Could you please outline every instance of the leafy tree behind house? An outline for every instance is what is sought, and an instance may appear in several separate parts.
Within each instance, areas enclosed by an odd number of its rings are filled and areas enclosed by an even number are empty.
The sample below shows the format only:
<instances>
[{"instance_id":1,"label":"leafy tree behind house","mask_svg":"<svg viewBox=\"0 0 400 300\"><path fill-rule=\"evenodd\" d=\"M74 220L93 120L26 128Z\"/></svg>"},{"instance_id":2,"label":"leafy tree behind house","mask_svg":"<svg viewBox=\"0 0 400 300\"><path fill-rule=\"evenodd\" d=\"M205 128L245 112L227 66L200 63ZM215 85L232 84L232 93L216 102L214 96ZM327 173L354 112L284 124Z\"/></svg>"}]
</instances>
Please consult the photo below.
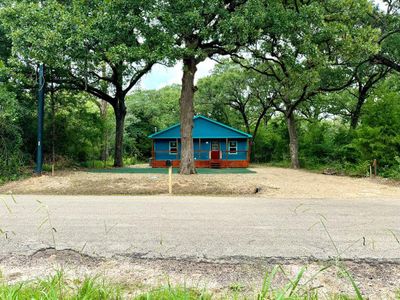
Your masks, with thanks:
<instances>
[{"instance_id":1,"label":"leafy tree behind house","mask_svg":"<svg viewBox=\"0 0 400 300\"><path fill-rule=\"evenodd\" d=\"M182 87L180 101L181 141L182 145L181 154L180 173L188 175L196 173L194 161L194 149L192 137L193 120L194 112L195 75L197 71L197 65L201 62L216 55L224 55L235 52L239 46L256 40L259 26L259 16L263 10L264 1L254 0L228 0L224 1L215 0L188 1L184 0L158 1L158 19L168 34L174 38L172 57L183 62L183 68Z\"/></svg>"},{"instance_id":2,"label":"leafy tree behind house","mask_svg":"<svg viewBox=\"0 0 400 300\"><path fill-rule=\"evenodd\" d=\"M44 63L56 71L56 77L50 78L53 82L68 89L84 91L109 103L113 108L115 116L115 141L114 164L117 168L123 165L123 137L126 112L125 98L128 93L145 74L150 71L152 66L164 57L159 50L164 47L162 41L165 36L153 23L150 27L152 1L92 1L88 2L74 1L64 3L60 1L50 1L40 4L33 2L20 2L11 4L3 10L2 16L6 25L10 29L14 50L17 55L32 63ZM37 25L31 27L32 22Z\"/></svg>"}]
</instances>

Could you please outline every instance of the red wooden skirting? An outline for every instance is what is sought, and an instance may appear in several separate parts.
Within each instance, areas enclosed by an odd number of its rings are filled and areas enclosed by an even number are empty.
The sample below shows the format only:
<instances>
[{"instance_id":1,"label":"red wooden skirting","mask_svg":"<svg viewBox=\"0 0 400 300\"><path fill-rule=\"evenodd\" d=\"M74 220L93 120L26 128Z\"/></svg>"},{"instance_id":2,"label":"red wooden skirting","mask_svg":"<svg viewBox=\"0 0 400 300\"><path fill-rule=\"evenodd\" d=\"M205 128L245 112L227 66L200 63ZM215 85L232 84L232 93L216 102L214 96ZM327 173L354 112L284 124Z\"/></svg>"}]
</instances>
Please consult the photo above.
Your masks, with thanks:
<instances>
[{"instance_id":1,"label":"red wooden skirting","mask_svg":"<svg viewBox=\"0 0 400 300\"><path fill-rule=\"evenodd\" d=\"M245 160L230 160L232 161L226 160L213 160L213 162L219 162L221 168L247 168L249 165L249 161ZM194 165L198 168L209 168L210 166L210 161L208 160L196 160ZM152 164L151 164L153 168L162 168L166 167L166 160L155 160L157 161L152 161ZM173 160L172 163L173 167L179 167L180 163L180 160Z\"/></svg>"}]
</instances>

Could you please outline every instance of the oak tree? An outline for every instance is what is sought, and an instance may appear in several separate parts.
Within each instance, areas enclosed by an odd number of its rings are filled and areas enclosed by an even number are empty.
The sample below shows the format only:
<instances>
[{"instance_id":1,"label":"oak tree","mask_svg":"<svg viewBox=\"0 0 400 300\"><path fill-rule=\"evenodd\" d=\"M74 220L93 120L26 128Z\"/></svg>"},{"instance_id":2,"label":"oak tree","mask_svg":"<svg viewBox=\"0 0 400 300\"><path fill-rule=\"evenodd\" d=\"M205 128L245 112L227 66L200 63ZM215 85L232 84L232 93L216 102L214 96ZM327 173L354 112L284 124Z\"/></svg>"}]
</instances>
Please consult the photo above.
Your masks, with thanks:
<instances>
[{"instance_id":1,"label":"oak tree","mask_svg":"<svg viewBox=\"0 0 400 300\"><path fill-rule=\"evenodd\" d=\"M194 161L194 152L192 136L194 109L195 77L198 64L208 58L212 58L216 55L225 55L235 52L240 46L256 39L263 8L262 1L258 0L198 0L194 1L180 0L158 1L158 19L167 33L174 38L173 50L170 57L183 61L183 68L182 87L180 101L181 145L181 157L180 174L192 174L196 173Z\"/></svg>"},{"instance_id":2,"label":"oak tree","mask_svg":"<svg viewBox=\"0 0 400 300\"><path fill-rule=\"evenodd\" d=\"M376 40L378 32L372 28L360 26L365 15L373 9L369 1L343 0L340 1L321 1L297 2L277 1L271 2L264 16L264 26L261 38L255 43L242 49L241 55L234 55L233 59L245 68L253 70L265 76L267 82L272 78L274 82L271 86L277 96L273 104L276 110L284 115L287 125L290 140L289 144L292 168L300 168L298 144L299 146L296 121L296 111L301 104L312 99L316 94L341 90L353 83L353 74L346 65L350 62L366 60L372 54L377 52Z\"/></svg>"},{"instance_id":3,"label":"oak tree","mask_svg":"<svg viewBox=\"0 0 400 300\"><path fill-rule=\"evenodd\" d=\"M119 167L123 166L123 139L126 110L125 100L126 96L144 75L149 72L154 64L162 60L164 56L160 51L163 47L163 41L166 37L154 21L152 14L152 1L145 0L131 1L82 1L78 0L68 1L49 0L38 3L30 1L17 1L3 9L1 15L6 25L10 30L14 54L32 64L42 63L54 70L56 76L47 79L65 88L84 91L98 98L107 102L113 107L116 127L115 136L114 167Z\"/></svg>"}]
</instances>

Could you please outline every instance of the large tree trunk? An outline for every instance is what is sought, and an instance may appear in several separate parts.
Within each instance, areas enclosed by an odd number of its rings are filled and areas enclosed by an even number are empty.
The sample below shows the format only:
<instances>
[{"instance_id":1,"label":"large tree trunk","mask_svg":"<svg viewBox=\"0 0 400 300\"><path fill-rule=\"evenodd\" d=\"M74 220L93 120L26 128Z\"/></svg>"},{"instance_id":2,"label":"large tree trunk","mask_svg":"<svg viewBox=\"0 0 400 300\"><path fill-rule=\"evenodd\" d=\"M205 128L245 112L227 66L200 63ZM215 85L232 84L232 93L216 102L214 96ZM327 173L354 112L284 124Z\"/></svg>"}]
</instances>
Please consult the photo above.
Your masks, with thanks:
<instances>
[{"instance_id":1,"label":"large tree trunk","mask_svg":"<svg viewBox=\"0 0 400 300\"><path fill-rule=\"evenodd\" d=\"M367 95L363 93L359 95L358 100L356 106L354 110L351 114L351 125L350 123L351 129L356 129L358 125L361 114L361 110L367 98Z\"/></svg>"},{"instance_id":2,"label":"large tree trunk","mask_svg":"<svg viewBox=\"0 0 400 300\"><path fill-rule=\"evenodd\" d=\"M102 139L101 152L100 156L102 161L106 162L108 158L109 155L108 150L108 137L107 118L108 102L104 101L105 100L100 100L100 116L104 127L103 128L103 134Z\"/></svg>"},{"instance_id":3,"label":"large tree trunk","mask_svg":"<svg viewBox=\"0 0 400 300\"><path fill-rule=\"evenodd\" d=\"M288 126L289 138L289 143L291 162L291 167L294 169L299 169L300 167L299 159L298 140L297 132L296 123L295 117L293 113L290 113L289 116L286 116L287 126Z\"/></svg>"},{"instance_id":4,"label":"large tree trunk","mask_svg":"<svg viewBox=\"0 0 400 300\"><path fill-rule=\"evenodd\" d=\"M180 112L181 134L181 153L180 174L190 175L196 173L194 158L194 150L192 134L193 127L194 107L194 92L195 94L194 80L195 74L197 70L196 61L194 58L187 58L183 60L183 68L182 87L180 101Z\"/></svg>"},{"instance_id":5,"label":"large tree trunk","mask_svg":"<svg viewBox=\"0 0 400 300\"><path fill-rule=\"evenodd\" d=\"M124 125L126 113L126 108L124 98L120 98L122 99L117 99L117 103L113 106L115 114L116 126L115 142L114 161L114 167L123 167L123 145Z\"/></svg>"},{"instance_id":6,"label":"large tree trunk","mask_svg":"<svg viewBox=\"0 0 400 300\"><path fill-rule=\"evenodd\" d=\"M107 118L108 106L108 102L104 100L99 100L100 116L103 123L103 135L102 140L101 151L100 155L102 162L103 160L106 167L106 163L109 155L108 142L108 137ZM107 93L108 91L108 84L106 81L102 81L100 85L102 92ZM102 65L102 76L105 77L107 76L107 70L106 65L104 62Z\"/></svg>"}]
</instances>

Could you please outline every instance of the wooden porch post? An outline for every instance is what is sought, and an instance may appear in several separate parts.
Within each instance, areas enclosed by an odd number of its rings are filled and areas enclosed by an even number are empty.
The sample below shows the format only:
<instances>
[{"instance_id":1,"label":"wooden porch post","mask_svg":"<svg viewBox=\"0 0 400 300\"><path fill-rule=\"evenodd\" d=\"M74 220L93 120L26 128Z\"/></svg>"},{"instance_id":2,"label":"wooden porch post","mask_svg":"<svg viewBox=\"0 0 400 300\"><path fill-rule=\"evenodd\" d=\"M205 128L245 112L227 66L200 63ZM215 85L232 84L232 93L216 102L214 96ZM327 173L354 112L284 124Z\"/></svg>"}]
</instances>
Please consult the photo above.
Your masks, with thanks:
<instances>
[{"instance_id":1,"label":"wooden porch post","mask_svg":"<svg viewBox=\"0 0 400 300\"><path fill-rule=\"evenodd\" d=\"M152 153L151 166L153 166L155 159L155 150L154 139L152 139Z\"/></svg>"},{"instance_id":2,"label":"wooden porch post","mask_svg":"<svg viewBox=\"0 0 400 300\"><path fill-rule=\"evenodd\" d=\"M228 138L226 138L226 142L225 157L226 162L228 159Z\"/></svg>"},{"instance_id":3,"label":"wooden porch post","mask_svg":"<svg viewBox=\"0 0 400 300\"><path fill-rule=\"evenodd\" d=\"M251 150L251 144L250 146L251 141L252 140L248 139L248 144L247 142L248 147L247 152L247 159L249 163L250 161L250 156L251 152L250 154Z\"/></svg>"},{"instance_id":4,"label":"wooden porch post","mask_svg":"<svg viewBox=\"0 0 400 300\"><path fill-rule=\"evenodd\" d=\"M199 147L198 151L199 155L199 159L201 160L201 138L199 138Z\"/></svg>"}]
</instances>

